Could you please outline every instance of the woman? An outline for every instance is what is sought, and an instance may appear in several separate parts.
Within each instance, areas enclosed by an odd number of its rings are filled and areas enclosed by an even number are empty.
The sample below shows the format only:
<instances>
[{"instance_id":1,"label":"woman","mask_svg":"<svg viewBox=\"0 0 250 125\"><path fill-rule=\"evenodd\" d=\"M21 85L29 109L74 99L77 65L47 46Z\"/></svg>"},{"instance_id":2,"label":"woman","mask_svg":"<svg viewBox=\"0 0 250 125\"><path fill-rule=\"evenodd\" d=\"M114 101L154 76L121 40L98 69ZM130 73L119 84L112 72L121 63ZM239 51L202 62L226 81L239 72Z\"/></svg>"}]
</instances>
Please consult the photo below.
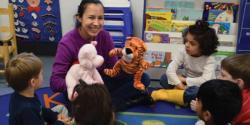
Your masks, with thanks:
<instances>
[{"instance_id":1,"label":"woman","mask_svg":"<svg viewBox=\"0 0 250 125\"><path fill-rule=\"evenodd\" d=\"M98 54L104 56L104 63L98 70L102 77L105 84L111 93L112 99L113 104L117 109L118 105L123 104L127 101L133 97L138 97L142 94L133 87L133 81L132 76L128 75L121 75L115 78L110 78L104 75L103 70L105 68L112 68L118 58L114 57L109 57L108 54L109 51L114 48L113 40L108 32L103 30L104 20L104 7L102 3L98 0L82 0L78 8L78 11L76 15L77 21L76 28L64 35L58 45L55 61L53 65L52 74L50 81L50 85L53 91L58 92L62 92L66 93L66 87L65 78L66 74L69 69L74 63L78 63L78 57L77 59L78 52L81 46L92 41L97 41L96 49ZM145 73L142 78L142 82L147 86L150 84L150 78Z\"/></svg>"}]
</instances>

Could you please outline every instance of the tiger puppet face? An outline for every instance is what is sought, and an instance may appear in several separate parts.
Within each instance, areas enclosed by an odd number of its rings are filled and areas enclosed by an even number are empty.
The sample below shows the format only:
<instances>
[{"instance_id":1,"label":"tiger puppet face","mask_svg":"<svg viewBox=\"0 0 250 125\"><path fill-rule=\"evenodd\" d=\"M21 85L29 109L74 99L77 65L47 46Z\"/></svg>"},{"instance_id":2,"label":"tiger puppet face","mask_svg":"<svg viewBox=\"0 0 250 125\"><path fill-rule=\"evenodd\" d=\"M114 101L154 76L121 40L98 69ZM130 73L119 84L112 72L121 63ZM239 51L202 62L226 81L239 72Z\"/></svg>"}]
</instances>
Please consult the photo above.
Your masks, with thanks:
<instances>
[{"instance_id":1,"label":"tiger puppet face","mask_svg":"<svg viewBox=\"0 0 250 125\"><path fill-rule=\"evenodd\" d=\"M136 37L129 37L125 43L125 46L122 51L122 56L123 54L122 58L125 62L129 63L133 63L137 64L140 63L140 59L141 61L144 57L144 55L147 49L145 43L140 39Z\"/></svg>"},{"instance_id":2,"label":"tiger puppet face","mask_svg":"<svg viewBox=\"0 0 250 125\"><path fill-rule=\"evenodd\" d=\"M145 69L147 69L152 65L144 60L144 55L147 49L145 44L144 41L139 38L135 37L128 37L125 43L125 47L123 48L116 48L110 51L109 54L111 56L116 56L114 55L121 56L121 59L118 60L114 66L113 69L105 69L104 72L107 75L111 77L113 77L115 76L122 70L127 73L129 74L133 74L134 76L134 87L140 90L145 90L145 87L143 83L141 83L141 77Z\"/></svg>"}]
</instances>

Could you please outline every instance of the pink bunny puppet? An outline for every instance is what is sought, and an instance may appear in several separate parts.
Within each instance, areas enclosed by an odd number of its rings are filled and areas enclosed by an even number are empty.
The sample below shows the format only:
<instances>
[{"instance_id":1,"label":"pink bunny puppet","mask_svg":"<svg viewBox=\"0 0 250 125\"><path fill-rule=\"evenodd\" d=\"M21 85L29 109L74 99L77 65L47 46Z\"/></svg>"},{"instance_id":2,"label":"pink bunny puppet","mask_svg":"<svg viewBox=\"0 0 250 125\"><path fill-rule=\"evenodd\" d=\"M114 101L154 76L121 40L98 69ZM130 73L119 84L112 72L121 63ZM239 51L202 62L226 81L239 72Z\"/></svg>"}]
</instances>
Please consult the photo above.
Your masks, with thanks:
<instances>
[{"instance_id":1,"label":"pink bunny puppet","mask_svg":"<svg viewBox=\"0 0 250 125\"><path fill-rule=\"evenodd\" d=\"M81 47L79 51L78 56L79 64L75 64L71 66L71 67L67 73L66 78L65 77L66 81L67 91L69 100L73 101L72 100L78 95L72 95L74 87L78 84L79 84L79 79L83 80L84 81L88 84L96 84L94 83L104 84L104 83L99 73L96 68L102 65L104 61L103 57L99 55L97 55L97 52L95 46L97 43L96 41L92 41L90 44L86 44Z\"/></svg>"}]
</instances>

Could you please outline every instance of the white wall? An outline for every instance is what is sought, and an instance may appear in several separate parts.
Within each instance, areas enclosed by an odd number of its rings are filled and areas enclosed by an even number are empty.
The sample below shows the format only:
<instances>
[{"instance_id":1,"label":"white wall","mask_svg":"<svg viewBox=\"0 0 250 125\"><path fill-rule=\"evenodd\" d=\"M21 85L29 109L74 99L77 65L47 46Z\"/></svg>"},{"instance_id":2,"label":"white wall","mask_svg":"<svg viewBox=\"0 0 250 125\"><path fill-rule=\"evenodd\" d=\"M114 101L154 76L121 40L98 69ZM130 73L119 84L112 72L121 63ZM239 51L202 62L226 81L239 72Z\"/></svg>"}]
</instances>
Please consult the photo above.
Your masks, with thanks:
<instances>
[{"instance_id":1,"label":"white wall","mask_svg":"<svg viewBox=\"0 0 250 125\"><path fill-rule=\"evenodd\" d=\"M8 3L8 0L1 0L0 8L1 7L7 7Z\"/></svg>"},{"instance_id":2,"label":"white wall","mask_svg":"<svg viewBox=\"0 0 250 125\"><path fill-rule=\"evenodd\" d=\"M4 15L0 16L0 26L9 25L9 17L6 15L2 16ZM0 0L1 2L0 7L3 8L7 8L8 6L8 0ZM1 40L3 38L7 38L5 37L9 36L9 33L1 33L0 36Z\"/></svg>"},{"instance_id":3,"label":"white wall","mask_svg":"<svg viewBox=\"0 0 250 125\"><path fill-rule=\"evenodd\" d=\"M133 21L134 35L138 37L142 37L143 20L143 16L144 12L143 14L144 6L144 0L131 0L131 7L133 15Z\"/></svg>"},{"instance_id":4,"label":"white wall","mask_svg":"<svg viewBox=\"0 0 250 125\"><path fill-rule=\"evenodd\" d=\"M60 9L61 21L62 31L63 35L69 31L74 28L75 24L75 19L74 17L77 11L78 7L79 3L80 5L81 0L71 0L69 3L69 0L59 0L60 4Z\"/></svg>"}]
</instances>

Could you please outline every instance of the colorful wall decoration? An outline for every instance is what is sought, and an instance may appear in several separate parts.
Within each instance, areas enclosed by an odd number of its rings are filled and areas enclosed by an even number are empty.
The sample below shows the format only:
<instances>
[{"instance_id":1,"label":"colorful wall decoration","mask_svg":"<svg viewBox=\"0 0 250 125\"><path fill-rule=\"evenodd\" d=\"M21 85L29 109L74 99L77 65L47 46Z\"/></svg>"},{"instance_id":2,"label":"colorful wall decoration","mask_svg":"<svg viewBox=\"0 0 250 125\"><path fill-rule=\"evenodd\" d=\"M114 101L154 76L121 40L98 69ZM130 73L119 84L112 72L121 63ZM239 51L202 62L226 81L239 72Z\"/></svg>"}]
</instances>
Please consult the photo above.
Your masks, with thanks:
<instances>
[{"instance_id":1,"label":"colorful wall decoration","mask_svg":"<svg viewBox=\"0 0 250 125\"><path fill-rule=\"evenodd\" d=\"M16 33L17 37L21 39L21 41L36 42L57 42L61 39L62 35L61 25L60 12L59 0L9 0L9 3L12 3L14 8L14 21Z\"/></svg>"}]
</instances>

